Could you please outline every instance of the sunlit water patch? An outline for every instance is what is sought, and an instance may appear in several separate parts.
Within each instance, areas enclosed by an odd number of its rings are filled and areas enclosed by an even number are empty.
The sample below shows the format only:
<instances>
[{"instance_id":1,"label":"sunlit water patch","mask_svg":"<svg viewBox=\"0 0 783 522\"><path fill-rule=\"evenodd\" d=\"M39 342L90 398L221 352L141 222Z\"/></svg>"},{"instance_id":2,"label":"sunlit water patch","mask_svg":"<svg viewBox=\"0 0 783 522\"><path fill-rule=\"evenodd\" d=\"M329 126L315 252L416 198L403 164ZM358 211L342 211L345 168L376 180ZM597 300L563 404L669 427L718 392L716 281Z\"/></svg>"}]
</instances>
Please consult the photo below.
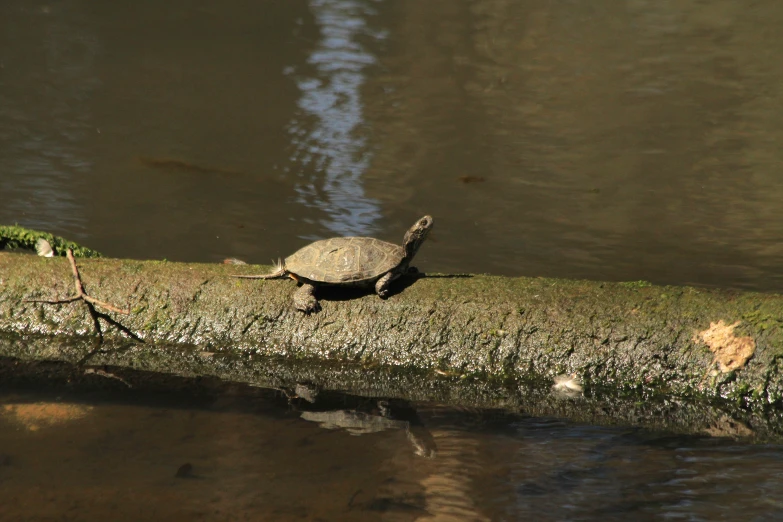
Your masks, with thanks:
<instances>
[{"instance_id":1,"label":"sunlit water patch","mask_svg":"<svg viewBox=\"0 0 783 522\"><path fill-rule=\"evenodd\" d=\"M365 195L362 178L372 159L363 112L362 89L365 83L366 68L376 63L376 58L359 42L363 36L382 41L385 33L369 29L368 18L374 14L371 4L359 1L313 0L310 4L321 32L321 39L310 53L307 65L310 72L297 74L297 84L302 94L298 104L300 111L291 122L289 128L292 137L294 168L308 169L297 174L302 177L298 189L303 203L317 207L328 216L322 224L337 235L366 235L377 230L376 222L380 216L379 202Z\"/></svg>"}]
</instances>

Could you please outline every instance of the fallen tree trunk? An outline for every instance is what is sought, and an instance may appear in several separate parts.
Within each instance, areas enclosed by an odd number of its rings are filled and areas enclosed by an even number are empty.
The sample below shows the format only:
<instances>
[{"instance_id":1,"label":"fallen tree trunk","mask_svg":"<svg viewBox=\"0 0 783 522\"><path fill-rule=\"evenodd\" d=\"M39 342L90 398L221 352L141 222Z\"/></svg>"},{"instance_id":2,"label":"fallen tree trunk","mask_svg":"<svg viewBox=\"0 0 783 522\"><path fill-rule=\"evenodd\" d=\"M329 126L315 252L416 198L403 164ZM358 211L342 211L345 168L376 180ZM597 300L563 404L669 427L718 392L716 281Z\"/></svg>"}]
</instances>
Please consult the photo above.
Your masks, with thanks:
<instances>
[{"instance_id":1,"label":"fallen tree trunk","mask_svg":"<svg viewBox=\"0 0 783 522\"><path fill-rule=\"evenodd\" d=\"M267 268L95 258L77 260L86 291L94 297L131 310L130 316L105 313L115 324L101 323L105 341L135 344L133 358L122 363L139 368L166 370L145 364L146 345L196 347L201 352L323 360L408 368L434 375L492 381L538 378L574 373L589 387L608 387L681 396L720 396L751 406L779 406L783 397L783 384L777 359L783 351L783 296L744 292L656 286L645 283L609 283L532 278L509 278L478 275L415 275L399 281L388 299L338 288L322 288L322 312L307 316L295 310L290 300L296 285L291 281L248 281L227 277L233 273L259 273ZM74 296L71 270L66 260L0 252L0 336L14 336L14 347L32 336L86 338L95 337L95 324L86 307L80 302L52 305L28 300L57 300ZM27 355L31 358L44 359L46 343L36 343L41 353Z\"/></svg>"}]
</instances>

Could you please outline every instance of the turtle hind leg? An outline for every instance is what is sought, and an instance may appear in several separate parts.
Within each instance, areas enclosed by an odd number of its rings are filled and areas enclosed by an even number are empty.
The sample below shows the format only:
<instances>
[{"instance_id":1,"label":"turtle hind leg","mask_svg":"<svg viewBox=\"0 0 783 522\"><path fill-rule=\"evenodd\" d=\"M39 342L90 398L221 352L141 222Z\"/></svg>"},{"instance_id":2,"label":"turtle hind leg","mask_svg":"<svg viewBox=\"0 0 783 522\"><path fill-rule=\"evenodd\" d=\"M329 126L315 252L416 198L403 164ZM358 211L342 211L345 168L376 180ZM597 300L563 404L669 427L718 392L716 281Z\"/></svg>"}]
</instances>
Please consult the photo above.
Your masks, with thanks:
<instances>
[{"instance_id":1,"label":"turtle hind leg","mask_svg":"<svg viewBox=\"0 0 783 522\"><path fill-rule=\"evenodd\" d=\"M315 286L306 283L297 289L293 296L294 306L299 310L306 313L316 312L321 309L315 294Z\"/></svg>"}]
</instances>

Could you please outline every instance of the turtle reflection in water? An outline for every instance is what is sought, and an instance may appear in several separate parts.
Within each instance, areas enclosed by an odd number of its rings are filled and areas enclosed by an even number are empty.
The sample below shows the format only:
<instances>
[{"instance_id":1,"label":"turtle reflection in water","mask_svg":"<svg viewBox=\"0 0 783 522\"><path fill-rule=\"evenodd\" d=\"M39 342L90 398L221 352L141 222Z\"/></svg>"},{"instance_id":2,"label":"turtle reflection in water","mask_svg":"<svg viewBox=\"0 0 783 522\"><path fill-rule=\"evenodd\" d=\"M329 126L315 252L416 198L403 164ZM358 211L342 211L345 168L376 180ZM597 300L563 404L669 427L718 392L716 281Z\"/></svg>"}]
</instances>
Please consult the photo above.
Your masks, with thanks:
<instances>
[{"instance_id":1,"label":"turtle reflection in water","mask_svg":"<svg viewBox=\"0 0 783 522\"><path fill-rule=\"evenodd\" d=\"M402 245L398 245L367 237L350 237L334 238L317 241L304 247L277 264L275 271L264 275L233 275L233 277L253 279L269 279L290 277L303 285L294 293L293 300L296 308L306 313L317 311L319 306L315 293L315 287L323 285L338 285L368 287L374 287L376 293L383 298L388 296L390 283L408 271L410 263L432 228L433 220L431 216L423 216L406 232Z\"/></svg>"},{"instance_id":2,"label":"turtle reflection in water","mask_svg":"<svg viewBox=\"0 0 783 522\"><path fill-rule=\"evenodd\" d=\"M355 409L350 410L304 411L300 414L302 419L318 423L324 429L343 429L352 435L356 436L375 433L387 430L401 429L405 431L407 438L411 444L416 455L427 458L435 458L437 451L435 441L431 433L422 423L415 409L405 401L389 401L381 399L377 401L378 410L362 411Z\"/></svg>"}]
</instances>

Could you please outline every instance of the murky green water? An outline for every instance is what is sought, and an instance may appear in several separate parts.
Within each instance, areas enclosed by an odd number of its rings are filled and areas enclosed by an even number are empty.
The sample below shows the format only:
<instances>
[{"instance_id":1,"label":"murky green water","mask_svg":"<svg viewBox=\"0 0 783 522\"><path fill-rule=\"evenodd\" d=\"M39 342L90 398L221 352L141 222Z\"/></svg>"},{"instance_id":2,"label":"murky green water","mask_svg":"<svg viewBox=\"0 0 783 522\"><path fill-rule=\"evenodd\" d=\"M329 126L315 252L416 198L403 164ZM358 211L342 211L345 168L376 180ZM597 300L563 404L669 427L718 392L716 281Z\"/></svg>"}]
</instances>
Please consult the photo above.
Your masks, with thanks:
<instances>
[{"instance_id":1,"label":"murky green water","mask_svg":"<svg viewBox=\"0 0 783 522\"><path fill-rule=\"evenodd\" d=\"M0 8L0 222L53 231L113 256L213 262L232 256L256 263L286 255L314 238L356 233L397 240L414 220L427 212L436 218L436 231L416 259L422 270L697 284L783 292L783 56L783 6L780 2L603 0L594 2L497 0L404 2L353 0L182 2L5 1ZM516 414L450 411L433 405L413 405L437 452L433 459L412 431L377 420L383 431L353 435L345 428L325 429L277 396L161 404L165 395L115 402L99 397L51 397L27 393L2 395L0 423L0 518L7 520L289 520L449 520L557 520L682 518L692 520L774 520L782 515L780 446L744 446L723 440L676 438L632 430L586 427ZM63 422L31 424L30 416L63 416ZM189 462L193 476L174 477Z\"/></svg>"}]
</instances>

